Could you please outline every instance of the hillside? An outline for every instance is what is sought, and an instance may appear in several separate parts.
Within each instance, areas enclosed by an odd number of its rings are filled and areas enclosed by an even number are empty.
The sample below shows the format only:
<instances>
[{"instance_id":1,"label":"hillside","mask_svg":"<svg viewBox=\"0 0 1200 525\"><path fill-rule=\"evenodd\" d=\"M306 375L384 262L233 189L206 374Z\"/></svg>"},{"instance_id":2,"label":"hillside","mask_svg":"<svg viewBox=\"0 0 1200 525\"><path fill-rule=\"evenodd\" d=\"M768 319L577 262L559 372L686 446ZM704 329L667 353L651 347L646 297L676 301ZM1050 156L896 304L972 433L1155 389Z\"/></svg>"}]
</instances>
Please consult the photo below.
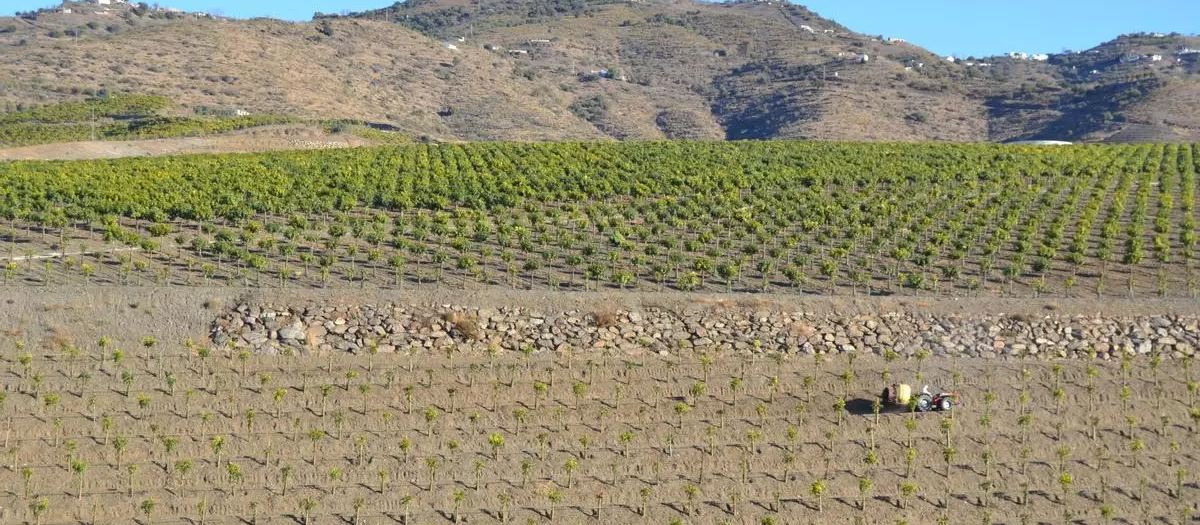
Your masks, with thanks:
<instances>
[{"instance_id":1,"label":"hillside","mask_svg":"<svg viewBox=\"0 0 1200 525\"><path fill-rule=\"evenodd\" d=\"M1094 141L1185 141L1200 138L1198 54L1176 54L1187 48L1200 48L1200 39L1180 36L1127 35L1082 52L1054 55L1044 62L1006 58L949 61L901 41L858 34L800 6L772 1L721 3L651 0L475 0L413 0L377 10L341 16L317 15L312 23L291 23L267 19L237 20L122 4L106 6L69 2L58 8L0 20L0 102L7 113L104 92L162 95L177 103L180 116L237 109L304 120L350 119L382 124L406 134L448 140L756 139L997 141L1036 138Z\"/></svg>"}]
</instances>

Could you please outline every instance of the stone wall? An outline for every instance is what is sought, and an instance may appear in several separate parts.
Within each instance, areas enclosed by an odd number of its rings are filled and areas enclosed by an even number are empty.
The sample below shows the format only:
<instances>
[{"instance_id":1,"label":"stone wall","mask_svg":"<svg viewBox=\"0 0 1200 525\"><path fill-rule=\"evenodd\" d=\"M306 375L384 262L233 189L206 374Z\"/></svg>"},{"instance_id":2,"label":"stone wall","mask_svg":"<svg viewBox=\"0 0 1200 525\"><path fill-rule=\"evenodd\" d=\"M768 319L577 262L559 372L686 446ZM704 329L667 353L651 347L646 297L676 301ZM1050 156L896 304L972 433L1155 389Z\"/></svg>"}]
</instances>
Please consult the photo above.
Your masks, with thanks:
<instances>
[{"instance_id":1,"label":"stone wall","mask_svg":"<svg viewBox=\"0 0 1200 525\"><path fill-rule=\"evenodd\" d=\"M1103 358L1124 352L1144 354L1159 350L1166 357L1192 356L1200 338L1200 315L1131 316L1027 315L962 315L903 312L835 316L777 309L704 308L677 310L656 307L588 310L542 311L520 307L475 308L447 305L388 304L352 306L312 303L301 306L241 303L214 321L211 333L212 343L271 354L289 351L300 353L337 351L363 353L373 344L378 352L413 354L436 351L453 344L459 351L516 350L594 351L607 349L616 353L635 354L649 351L667 354L681 351L831 353L851 351L882 353L888 348L909 356L923 347L940 356L996 357L1000 356L1083 357L1094 351Z\"/></svg>"}]
</instances>

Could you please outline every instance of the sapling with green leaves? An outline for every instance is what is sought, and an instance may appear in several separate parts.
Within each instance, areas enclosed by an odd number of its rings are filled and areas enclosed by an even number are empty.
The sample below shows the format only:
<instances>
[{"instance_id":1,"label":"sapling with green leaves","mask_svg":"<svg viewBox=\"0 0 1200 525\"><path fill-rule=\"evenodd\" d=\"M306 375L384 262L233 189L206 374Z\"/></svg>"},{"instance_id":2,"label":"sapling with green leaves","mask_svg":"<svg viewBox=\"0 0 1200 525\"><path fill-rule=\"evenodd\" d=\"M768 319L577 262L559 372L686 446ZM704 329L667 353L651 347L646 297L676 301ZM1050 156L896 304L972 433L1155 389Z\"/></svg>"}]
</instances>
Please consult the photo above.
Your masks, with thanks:
<instances>
[{"instance_id":1,"label":"sapling with green leaves","mask_svg":"<svg viewBox=\"0 0 1200 525\"><path fill-rule=\"evenodd\" d=\"M823 499L827 491L827 487L825 481L821 479L817 479L811 484L809 491L811 495L817 499L817 508L818 512L823 512Z\"/></svg>"},{"instance_id":2,"label":"sapling with green leaves","mask_svg":"<svg viewBox=\"0 0 1200 525\"><path fill-rule=\"evenodd\" d=\"M845 397L839 397L833 406L835 412L837 416L836 425L840 428L844 421L847 411L847 402Z\"/></svg>"},{"instance_id":3,"label":"sapling with green leaves","mask_svg":"<svg viewBox=\"0 0 1200 525\"><path fill-rule=\"evenodd\" d=\"M125 388L123 393L125 397L129 397L132 385L135 377L132 373L126 370L121 372L121 380Z\"/></svg>"},{"instance_id":4,"label":"sapling with green leaves","mask_svg":"<svg viewBox=\"0 0 1200 525\"><path fill-rule=\"evenodd\" d=\"M551 489L545 493L545 497L549 500L550 504L547 508L546 513L546 518L553 521L554 509L560 504L564 498L563 493L559 490L555 489Z\"/></svg>"},{"instance_id":5,"label":"sapling with green leaves","mask_svg":"<svg viewBox=\"0 0 1200 525\"><path fill-rule=\"evenodd\" d=\"M913 482L905 481L900 484L900 488L901 496L899 505L901 509L907 509L910 503L908 503L911 499L919 490L919 486Z\"/></svg>"},{"instance_id":6,"label":"sapling with green leaves","mask_svg":"<svg viewBox=\"0 0 1200 525\"><path fill-rule=\"evenodd\" d=\"M621 446L621 455L624 457L628 457L629 447L633 440L634 436L632 432L627 430L618 435L618 441ZM711 455L711 448L710 453Z\"/></svg>"},{"instance_id":7,"label":"sapling with green leaves","mask_svg":"<svg viewBox=\"0 0 1200 525\"><path fill-rule=\"evenodd\" d=\"M1186 469L1182 468L1178 468L1175 472L1175 488L1173 496L1176 500L1182 500L1183 491L1188 473Z\"/></svg>"},{"instance_id":8,"label":"sapling with green leaves","mask_svg":"<svg viewBox=\"0 0 1200 525\"><path fill-rule=\"evenodd\" d=\"M943 448L943 458L945 461L945 478L950 479L952 473L951 469L953 465L954 459L957 454L957 449L948 446Z\"/></svg>"},{"instance_id":9,"label":"sapling with green leaves","mask_svg":"<svg viewBox=\"0 0 1200 525\"><path fill-rule=\"evenodd\" d=\"M1058 458L1058 465L1057 472L1061 474L1061 473L1065 472L1065 468L1067 460L1070 456L1071 450L1067 445L1060 445L1056 450L1056 455Z\"/></svg>"},{"instance_id":10,"label":"sapling with green leaves","mask_svg":"<svg viewBox=\"0 0 1200 525\"><path fill-rule=\"evenodd\" d=\"M423 414L426 425L426 435L431 436L433 435L434 425L440 415L440 411L433 407L428 407L424 410Z\"/></svg>"},{"instance_id":11,"label":"sapling with green leaves","mask_svg":"<svg viewBox=\"0 0 1200 525\"><path fill-rule=\"evenodd\" d=\"M121 460L123 452L127 449L128 441L124 436L116 436L113 441L113 446L115 453L115 460L117 468L121 469Z\"/></svg>"},{"instance_id":12,"label":"sapling with green leaves","mask_svg":"<svg viewBox=\"0 0 1200 525\"><path fill-rule=\"evenodd\" d=\"M678 418L678 424L677 428L682 429L683 427L684 418L687 414L691 412L691 406L683 402L679 402L674 406L674 410Z\"/></svg>"},{"instance_id":13,"label":"sapling with green leaves","mask_svg":"<svg viewBox=\"0 0 1200 525\"><path fill-rule=\"evenodd\" d=\"M70 461L70 470L77 476L78 480L77 500L81 500L84 490L85 476L88 465L80 460Z\"/></svg>"},{"instance_id":14,"label":"sapling with green leaves","mask_svg":"<svg viewBox=\"0 0 1200 525\"><path fill-rule=\"evenodd\" d=\"M49 509L49 500L45 497L41 497L29 503L30 512L33 516L35 521L35 525L41 525L43 516L45 516Z\"/></svg>"},{"instance_id":15,"label":"sapling with green leaves","mask_svg":"<svg viewBox=\"0 0 1200 525\"><path fill-rule=\"evenodd\" d=\"M573 479L573 475L574 471L578 468L579 464L577 460L572 459L565 461L563 468L567 478L566 486L568 489L572 487Z\"/></svg>"},{"instance_id":16,"label":"sapling with green leaves","mask_svg":"<svg viewBox=\"0 0 1200 525\"><path fill-rule=\"evenodd\" d=\"M858 503L858 507L860 511L864 512L868 494L873 487L874 481L869 477L865 476L858 479L858 486L860 497Z\"/></svg>"},{"instance_id":17,"label":"sapling with green leaves","mask_svg":"<svg viewBox=\"0 0 1200 525\"><path fill-rule=\"evenodd\" d=\"M683 486L683 491L687 502L684 507L684 514L688 516L692 516L694 512L694 507L695 501L699 494L699 489L694 485L688 484Z\"/></svg>"},{"instance_id":18,"label":"sapling with green leaves","mask_svg":"<svg viewBox=\"0 0 1200 525\"><path fill-rule=\"evenodd\" d=\"M316 461L318 444L327 435L325 431L320 429L311 429L308 433L308 438L310 441L312 446L311 450L312 454L310 463L315 465Z\"/></svg>"},{"instance_id":19,"label":"sapling with green leaves","mask_svg":"<svg viewBox=\"0 0 1200 525\"><path fill-rule=\"evenodd\" d=\"M179 460L174 462L174 470L179 484L182 485L187 475L195 464L190 460Z\"/></svg>"},{"instance_id":20,"label":"sapling with green leaves","mask_svg":"<svg viewBox=\"0 0 1200 525\"><path fill-rule=\"evenodd\" d=\"M498 461L499 450L504 447L505 437L498 433L491 433L488 438L488 442L492 449L493 453L493 459Z\"/></svg>"},{"instance_id":21,"label":"sapling with green leaves","mask_svg":"<svg viewBox=\"0 0 1200 525\"><path fill-rule=\"evenodd\" d=\"M399 442L398 445L403 455L403 459L406 469L408 464L410 451L411 451L412 444L411 440L407 437L402 437Z\"/></svg>"},{"instance_id":22,"label":"sapling with green leaves","mask_svg":"<svg viewBox=\"0 0 1200 525\"><path fill-rule=\"evenodd\" d=\"M310 498L304 498L299 502L300 509L303 517L304 525L312 525L312 514L318 506L317 502Z\"/></svg>"},{"instance_id":23,"label":"sapling with green leaves","mask_svg":"<svg viewBox=\"0 0 1200 525\"><path fill-rule=\"evenodd\" d=\"M692 406L694 407L698 406L699 401L701 397L705 395L706 389L706 384L702 382L696 382L691 385L690 392L692 399Z\"/></svg>"},{"instance_id":24,"label":"sapling with green leaves","mask_svg":"<svg viewBox=\"0 0 1200 525\"><path fill-rule=\"evenodd\" d=\"M326 415L327 402L329 397L331 394L334 387L327 384L320 387L321 405L320 416L323 417Z\"/></svg>"},{"instance_id":25,"label":"sapling with green leaves","mask_svg":"<svg viewBox=\"0 0 1200 525\"><path fill-rule=\"evenodd\" d=\"M571 387L575 402L574 410L579 411L582 405L582 403L588 392L588 384L583 382L574 382Z\"/></svg>"},{"instance_id":26,"label":"sapling with green leaves","mask_svg":"<svg viewBox=\"0 0 1200 525\"><path fill-rule=\"evenodd\" d=\"M533 409L536 411L539 407L541 398L545 396L549 387L547 383L540 381L534 381L533 385L534 393L534 402ZM578 410L578 401L576 407Z\"/></svg>"},{"instance_id":27,"label":"sapling with green leaves","mask_svg":"<svg viewBox=\"0 0 1200 525\"><path fill-rule=\"evenodd\" d=\"M1068 473L1064 472L1059 474L1058 480L1062 493L1060 500L1060 504L1066 505L1066 498L1069 490L1074 481L1074 477Z\"/></svg>"},{"instance_id":28,"label":"sapling with green leaves","mask_svg":"<svg viewBox=\"0 0 1200 525\"><path fill-rule=\"evenodd\" d=\"M519 435L521 434L521 427L524 423L528 412L525 408L518 408L513 410L512 414L515 421L515 430L514 434Z\"/></svg>"},{"instance_id":29,"label":"sapling with green leaves","mask_svg":"<svg viewBox=\"0 0 1200 525\"><path fill-rule=\"evenodd\" d=\"M145 499L140 503L139 508L140 510L146 518L148 524L150 522L152 515L156 508L156 502L152 499Z\"/></svg>"},{"instance_id":30,"label":"sapling with green leaves","mask_svg":"<svg viewBox=\"0 0 1200 525\"><path fill-rule=\"evenodd\" d=\"M1141 464L1140 459L1140 455L1146 449L1144 442L1139 439L1132 439L1129 443L1129 448L1132 454L1134 468L1139 468Z\"/></svg>"},{"instance_id":31,"label":"sapling with green leaves","mask_svg":"<svg viewBox=\"0 0 1200 525\"><path fill-rule=\"evenodd\" d=\"M532 469L534 465L533 461L529 459L523 459L520 465L521 475L522 477L521 486L523 489L527 485Z\"/></svg>"},{"instance_id":32,"label":"sapling with green leaves","mask_svg":"<svg viewBox=\"0 0 1200 525\"><path fill-rule=\"evenodd\" d=\"M437 457L426 457L425 461L429 479L427 487L427 491L432 491L436 483L437 474L439 467L439 463Z\"/></svg>"}]
</instances>

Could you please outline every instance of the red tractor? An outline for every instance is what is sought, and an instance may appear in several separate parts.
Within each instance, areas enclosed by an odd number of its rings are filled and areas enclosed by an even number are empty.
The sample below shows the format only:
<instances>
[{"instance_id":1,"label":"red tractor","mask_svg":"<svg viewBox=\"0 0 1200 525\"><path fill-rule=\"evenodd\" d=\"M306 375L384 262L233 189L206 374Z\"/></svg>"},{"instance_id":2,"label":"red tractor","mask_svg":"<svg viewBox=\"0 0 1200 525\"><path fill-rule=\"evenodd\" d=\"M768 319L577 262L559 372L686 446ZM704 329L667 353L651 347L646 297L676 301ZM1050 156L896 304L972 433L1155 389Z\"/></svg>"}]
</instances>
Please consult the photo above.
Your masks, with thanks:
<instances>
[{"instance_id":1,"label":"red tractor","mask_svg":"<svg viewBox=\"0 0 1200 525\"><path fill-rule=\"evenodd\" d=\"M883 406L900 407L909 407L919 412L936 411L949 411L955 406L961 404L961 396L956 392L950 392L940 391L936 393L932 393L927 385L914 398L911 386L907 384L893 384L889 387L885 387L880 397Z\"/></svg>"}]
</instances>

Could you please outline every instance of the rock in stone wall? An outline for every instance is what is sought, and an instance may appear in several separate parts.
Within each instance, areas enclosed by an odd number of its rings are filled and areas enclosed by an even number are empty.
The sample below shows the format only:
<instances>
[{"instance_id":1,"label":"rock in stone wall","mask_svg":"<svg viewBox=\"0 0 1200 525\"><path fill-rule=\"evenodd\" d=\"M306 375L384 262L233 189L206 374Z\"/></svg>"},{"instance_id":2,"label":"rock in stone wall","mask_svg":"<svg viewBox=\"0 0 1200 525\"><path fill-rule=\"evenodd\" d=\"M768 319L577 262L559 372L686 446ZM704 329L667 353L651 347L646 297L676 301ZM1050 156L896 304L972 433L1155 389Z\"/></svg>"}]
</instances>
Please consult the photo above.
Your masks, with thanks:
<instances>
[{"instance_id":1,"label":"rock in stone wall","mask_svg":"<svg viewBox=\"0 0 1200 525\"><path fill-rule=\"evenodd\" d=\"M827 353L854 351L882 354L887 348L908 356L924 348L939 356L1002 357L1085 357L1093 351L1105 359L1123 352L1145 354L1157 351L1171 358L1193 355L1200 338L1200 317L1172 315L1133 317L1053 316L968 316L903 313L849 316L814 315L799 311L753 311L718 309L679 312L650 307L633 311L616 310L544 312L519 307L471 308L450 305L430 306L399 304L343 306L314 304L295 306L241 304L216 320L211 333L212 343L266 354L344 352L363 353L374 347L377 352L419 354L453 346L462 351L607 351L630 354L646 352L672 353L677 351Z\"/></svg>"}]
</instances>

